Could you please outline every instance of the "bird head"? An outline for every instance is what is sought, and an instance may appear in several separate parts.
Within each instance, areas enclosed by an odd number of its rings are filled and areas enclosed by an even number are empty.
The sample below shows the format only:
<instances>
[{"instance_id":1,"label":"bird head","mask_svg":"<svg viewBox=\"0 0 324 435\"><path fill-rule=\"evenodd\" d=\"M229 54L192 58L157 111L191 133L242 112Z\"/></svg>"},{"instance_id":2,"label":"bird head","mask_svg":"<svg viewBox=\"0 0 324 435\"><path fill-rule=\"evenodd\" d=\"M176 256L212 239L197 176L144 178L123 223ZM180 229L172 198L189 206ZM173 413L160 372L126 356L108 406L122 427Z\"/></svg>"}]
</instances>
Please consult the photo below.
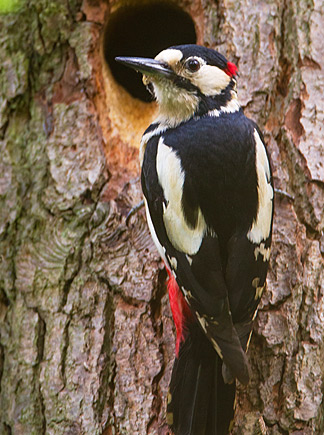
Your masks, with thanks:
<instances>
[{"instance_id":1,"label":"bird head","mask_svg":"<svg viewBox=\"0 0 324 435\"><path fill-rule=\"evenodd\" d=\"M176 125L195 116L201 116L210 111L228 107L235 99L237 111L236 83L237 67L232 63L227 61L223 55L212 49L196 45L182 45L171 47L161 52L153 59L133 57L116 57L117 61L142 73L144 83L157 100L160 111L160 120Z\"/></svg>"}]
</instances>

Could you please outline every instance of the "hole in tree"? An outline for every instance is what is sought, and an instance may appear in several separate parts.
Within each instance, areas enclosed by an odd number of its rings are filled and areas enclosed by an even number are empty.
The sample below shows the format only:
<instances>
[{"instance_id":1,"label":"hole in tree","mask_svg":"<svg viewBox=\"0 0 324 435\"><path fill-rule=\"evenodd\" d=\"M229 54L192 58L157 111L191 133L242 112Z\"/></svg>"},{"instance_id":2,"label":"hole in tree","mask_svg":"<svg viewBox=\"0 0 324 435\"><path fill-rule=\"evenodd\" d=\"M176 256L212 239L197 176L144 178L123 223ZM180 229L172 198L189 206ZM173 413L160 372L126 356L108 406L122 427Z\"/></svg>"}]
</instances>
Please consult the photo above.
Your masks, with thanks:
<instances>
[{"instance_id":1,"label":"hole in tree","mask_svg":"<svg viewBox=\"0 0 324 435\"><path fill-rule=\"evenodd\" d=\"M151 96L145 88L140 74L116 62L114 57L121 56L154 57L162 50L170 46L188 43L196 43L196 35L193 21L189 15L181 9L173 5L166 3L149 4L121 7L111 15L105 31L104 40L104 53L105 59L116 81L121 85L134 97L146 102L151 101Z\"/></svg>"}]
</instances>

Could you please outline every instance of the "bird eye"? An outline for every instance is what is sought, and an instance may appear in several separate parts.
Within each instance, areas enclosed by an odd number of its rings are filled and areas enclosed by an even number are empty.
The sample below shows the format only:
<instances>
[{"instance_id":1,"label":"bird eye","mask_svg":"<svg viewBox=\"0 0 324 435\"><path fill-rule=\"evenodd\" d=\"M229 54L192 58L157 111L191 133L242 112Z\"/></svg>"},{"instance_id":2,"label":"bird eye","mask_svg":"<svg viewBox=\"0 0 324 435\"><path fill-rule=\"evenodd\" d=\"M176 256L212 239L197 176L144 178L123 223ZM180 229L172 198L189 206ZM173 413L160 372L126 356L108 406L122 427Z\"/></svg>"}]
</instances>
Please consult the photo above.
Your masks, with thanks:
<instances>
[{"instance_id":1,"label":"bird eye","mask_svg":"<svg viewBox=\"0 0 324 435\"><path fill-rule=\"evenodd\" d=\"M199 60L191 58L193 59L189 59L186 63L186 68L191 72L195 72L199 70L200 66Z\"/></svg>"}]
</instances>

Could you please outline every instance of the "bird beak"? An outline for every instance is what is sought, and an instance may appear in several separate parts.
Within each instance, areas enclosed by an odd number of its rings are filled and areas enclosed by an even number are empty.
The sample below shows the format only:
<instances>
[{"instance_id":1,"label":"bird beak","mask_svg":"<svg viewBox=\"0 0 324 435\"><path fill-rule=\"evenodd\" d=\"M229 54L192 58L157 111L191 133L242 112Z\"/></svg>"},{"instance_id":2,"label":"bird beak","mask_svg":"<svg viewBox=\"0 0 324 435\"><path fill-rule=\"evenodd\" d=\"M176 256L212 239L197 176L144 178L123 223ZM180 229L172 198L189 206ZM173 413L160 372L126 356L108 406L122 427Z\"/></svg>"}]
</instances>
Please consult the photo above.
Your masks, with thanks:
<instances>
[{"instance_id":1,"label":"bird beak","mask_svg":"<svg viewBox=\"0 0 324 435\"><path fill-rule=\"evenodd\" d=\"M116 57L115 60L120 63L126 66L134 69L146 75L151 75L160 76L168 78L173 78L177 75L174 72L166 63L155 60L155 59L135 57Z\"/></svg>"}]
</instances>

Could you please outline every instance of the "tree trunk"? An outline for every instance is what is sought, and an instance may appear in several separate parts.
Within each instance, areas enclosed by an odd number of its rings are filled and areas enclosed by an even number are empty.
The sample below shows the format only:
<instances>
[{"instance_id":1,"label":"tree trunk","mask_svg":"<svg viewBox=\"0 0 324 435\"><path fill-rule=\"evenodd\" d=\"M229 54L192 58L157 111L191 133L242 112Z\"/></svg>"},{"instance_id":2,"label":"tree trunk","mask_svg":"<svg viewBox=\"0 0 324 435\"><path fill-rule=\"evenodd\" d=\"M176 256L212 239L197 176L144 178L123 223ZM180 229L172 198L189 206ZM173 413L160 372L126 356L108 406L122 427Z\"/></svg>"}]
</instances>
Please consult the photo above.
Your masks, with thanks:
<instances>
[{"instance_id":1,"label":"tree trunk","mask_svg":"<svg viewBox=\"0 0 324 435\"><path fill-rule=\"evenodd\" d=\"M127 225L125 217L130 208L141 200L137 155L140 135L154 116L155 106L135 99L117 83L105 60L111 51L110 42L117 31L115 25L123 3L94 0L14 0L14 10L0 16L0 334L0 434L166 434L165 400L174 354L174 332L165 286L166 275L148 232L143 211L137 212ZM176 5L193 19L198 43L216 48L239 66L239 97L247 115L254 119L263 130L272 160L277 193L272 255L267 290L263 296L249 353L253 379L247 388L239 386L233 434L301 434L324 433L324 416L322 410L324 331L323 227L324 187L323 117L324 5L320 0L249 1L225 0L215 3L209 0L179 0ZM155 26L161 47L169 47L168 28ZM138 34L123 26L125 41L136 40ZM135 6L140 10L147 3L132 0L121 16ZM138 33L149 24L138 20Z\"/></svg>"}]
</instances>

